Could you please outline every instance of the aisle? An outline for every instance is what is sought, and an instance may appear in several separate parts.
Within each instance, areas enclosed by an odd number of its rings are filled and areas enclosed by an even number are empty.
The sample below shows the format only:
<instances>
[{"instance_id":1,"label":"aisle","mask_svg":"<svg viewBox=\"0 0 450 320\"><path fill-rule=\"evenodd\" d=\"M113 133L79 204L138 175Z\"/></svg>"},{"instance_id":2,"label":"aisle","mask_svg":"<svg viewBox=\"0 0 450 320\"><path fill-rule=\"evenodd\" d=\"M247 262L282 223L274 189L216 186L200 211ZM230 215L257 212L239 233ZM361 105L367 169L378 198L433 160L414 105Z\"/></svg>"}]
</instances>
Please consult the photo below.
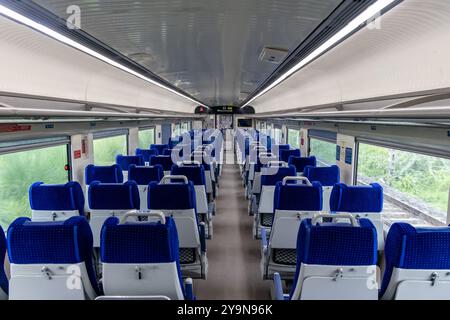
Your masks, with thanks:
<instances>
[{"instance_id":1,"label":"aisle","mask_svg":"<svg viewBox=\"0 0 450 320\"><path fill-rule=\"evenodd\" d=\"M269 299L269 292L272 281L263 281L260 275L260 242L252 238L252 218L247 215L247 204L237 165L225 164L223 170L220 185L220 190L216 205L217 214L214 218L214 239L207 241L207 251L209 262L208 280L194 280L194 289L198 299Z\"/></svg>"}]
</instances>

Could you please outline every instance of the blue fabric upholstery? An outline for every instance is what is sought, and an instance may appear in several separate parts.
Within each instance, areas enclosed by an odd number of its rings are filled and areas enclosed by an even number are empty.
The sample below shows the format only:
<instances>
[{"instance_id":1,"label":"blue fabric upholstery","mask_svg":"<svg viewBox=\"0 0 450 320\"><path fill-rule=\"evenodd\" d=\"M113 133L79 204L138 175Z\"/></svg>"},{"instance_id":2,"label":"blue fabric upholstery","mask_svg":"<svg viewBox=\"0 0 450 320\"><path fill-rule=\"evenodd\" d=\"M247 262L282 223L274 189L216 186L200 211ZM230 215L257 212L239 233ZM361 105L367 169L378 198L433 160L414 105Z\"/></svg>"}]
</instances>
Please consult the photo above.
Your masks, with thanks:
<instances>
[{"instance_id":1,"label":"blue fabric upholstery","mask_svg":"<svg viewBox=\"0 0 450 320\"><path fill-rule=\"evenodd\" d=\"M94 181L98 181L102 183L123 183L123 174L121 168L116 164L109 166L96 166L91 164L85 167L85 181L88 186Z\"/></svg>"},{"instance_id":2,"label":"blue fabric upholstery","mask_svg":"<svg viewBox=\"0 0 450 320\"><path fill-rule=\"evenodd\" d=\"M158 155L158 151L155 149L143 149L137 148L135 152L137 156L142 156L144 162L149 162L151 156L155 156Z\"/></svg>"},{"instance_id":3,"label":"blue fabric upholstery","mask_svg":"<svg viewBox=\"0 0 450 320\"><path fill-rule=\"evenodd\" d=\"M95 274L93 259L93 236L88 222L85 217L78 216L73 217L61 222L33 222L28 218L18 218L9 226L7 234L8 255L11 263L16 264L74 264L84 262L92 285L97 294L100 294Z\"/></svg>"},{"instance_id":4,"label":"blue fabric upholstery","mask_svg":"<svg viewBox=\"0 0 450 320\"><path fill-rule=\"evenodd\" d=\"M144 161L143 157L139 155L133 156L129 156L117 155L116 158L116 164L118 164L120 166L123 171L128 171L129 166L135 164L133 165L142 166L145 164Z\"/></svg>"},{"instance_id":5,"label":"blue fabric upholstery","mask_svg":"<svg viewBox=\"0 0 450 320\"><path fill-rule=\"evenodd\" d=\"M106 263L137 264L158 263L165 263L176 262L181 288L184 289L181 274L179 260L179 247L178 236L175 221L170 217L166 217L166 224L158 223L136 223L130 222L120 225L118 217L110 217L104 223L101 232L101 262Z\"/></svg>"},{"instance_id":6,"label":"blue fabric upholstery","mask_svg":"<svg viewBox=\"0 0 450 320\"><path fill-rule=\"evenodd\" d=\"M150 149L155 149L157 150L159 155L162 155L163 154L163 150L171 147L167 144L151 144L150 147Z\"/></svg>"},{"instance_id":7,"label":"blue fabric upholstery","mask_svg":"<svg viewBox=\"0 0 450 320\"><path fill-rule=\"evenodd\" d=\"M338 183L333 188L330 198L330 210L333 212L381 212L383 209L383 189L378 183L374 183L369 186L348 186L342 183Z\"/></svg>"},{"instance_id":8,"label":"blue fabric upholstery","mask_svg":"<svg viewBox=\"0 0 450 320\"><path fill-rule=\"evenodd\" d=\"M289 165L294 165L296 168L297 172L303 172L305 167L308 166L316 167L317 164L315 156L307 157L302 157L290 156L288 162Z\"/></svg>"},{"instance_id":9,"label":"blue fabric upholstery","mask_svg":"<svg viewBox=\"0 0 450 320\"><path fill-rule=\"evenodd\" d=\"M304 219L300 226L297 239L297 264L294 285L298 280L301 264L343 266L367 266L376 265L377 261L377 235L376 228L370 220L366 219L359 219L359 226L355 227L346 224L330 223L312 225L312 219ZM295 284L291 292L291 298L295 288Z\"/></svg>"},{"instance_id":10,"label":"blue fabric upholstery","mask_svg":"<svg viewBox=\"0 0 450 320\"><path fill-rule=\"evenodd\" d=\"M188 165L184 164L183 166L173 165L171 171L171 175L182 175L187 177L190 182L191 180L194 185L206 185L204 167L201 165L192 164L194 165Z\"/></svg>"},{"instance_id":11,"label":"blue fabric upholstery","mask_svg":"<svg viewBox=\"0 0 450 320\"><path fill-rule=\"evenodd\" d=\"M261 184L262 186L267 185L265 186L270 185L275 186L277 182L282 181L284 177L291 176L296 176L296 170L294 166L289 166L287 167L278 167L264 168L266 169L261 172ZM276 174L267 175L263 172L267 169L271 171L273 170L277 170Z\"/></svg>"},{"instance_id":12,"label":"blue fabric upholstery","mask_svg":"<svg viewBox=\"0 0 450 320\"><path fill-rule=\"evenodd\" d=\"M387 288L394 268L413 269L450 270L450 227L436 227L416 228L407 223L394 223L391 227L387 236L385 247L385 259L386 265L381 288L380 294L382 297Z\"/></svg>"},{"instance_id":13,"label":"blue fabric upholstery","mask_svg":"<svg viewBox=\"0 0 450 320\"><path fill-rule=\"evenodd\" d=\"M148 194L148 209L163 210L175 210L196 209L196 198L194 184L189 180L188 184L181 183L159 184L155 182L150 183Z\"/></svg>"},{"instance_id":14,"label":"blue fabric upholstery","mask_svg":"<svg viewBox=\"0 0 450 320\"><path fill-rule=\"evenodd\" d=\"M83 190L78 182L69 182L63 185L47 185L42 182L35 182L29 189L29 200L31 209L36 210L56 211L69 210L77 210L80 215L84 215L84 208L85 202Z\"/></svg>"},{"instance_id":15,"label":"blue fabric upholstery","mask_svg":"<svg viewBox=\"0 0 450 320\"><path fill-rule=\"evenodd\" d=\"M169 141L169 148L173 148L178 144L181 142L181 137L178 137L174 138L170 138Z\"/></svg>"},{"instance_id":16,"label":"blue fabric upholstery","mask_svg":"<svg viewBox=\"0 0 450 320\"><path fill-rule=\"evenodd\" d=\"M91 209L102 210L125 210L140 209L140 204L139 191L136 182L132 181L128 181L123 184L103 184L96 182L91 183L89 190L89 206Z\"/></svg>"},{"instance_id":17,"label":"blue fabric upholstery","mask_svg":"<svg viewBox=\"0 0 450 320\"><path fill-rule=\"evenodd\" d=\"M274 196L274 210L308 211L322 211L322 185L318 182L313 182L311 186L296 184L290 184L282 185L281 181L276 184Z\"/></svg>"},{"instance_id":18,"label":"blue fabric upholstery","mask_svg":"<svg viewBox=\"0 0 450 320\"><path fill-rule=\"evenodd\" d=\"M170 171L173 164L173 163L172 159L170 155L165 156L167 155L161 156L154 156L150 158L150 165L154 166L155 165L160 165L163 167L164 171Z\"/></svg>"},{"instance_id":19,"label":"blue fabric upholstery","mask_svg":"<svg viewBox=\"0 0 450 320\"><path fill-rule=\"evenodd\" d=\"M292 156L297 157L301 157L301 153L300 149L293 149L287 150L284 149L280 150L280 157L279 157L281 161L288 162L291 155Z\"/></svg>"},{"instance_id":20,"label":"blue fabric upholstery","mask_svg":"<svg viewBox=\"0 0 450 320\"><path fill-rule=\"evenodd\" d=\"M128 173L128 181L135 181L139 185L143 185L148 186L149 183L153 181L159 182L164 176L164 171L162 165L148 166L142 166L130 165Z\"/></svg>"},{"instance_id":21,"label":"blue fabric upholstery","mask_svg":"<svg viewBox=\"0 0 450 320\"><path fill-rule=\"evenodd\" d=\"M335 184L340 182L340 171L338 166L334 165L329 167L317 167L307 166L304 168L303 175L309 179L309 181L316 181L320 182L324 186L332 186Z\"/></svg>"},{"instance_id":22,"label":"blue fabric upholstery","mask_svg":"<svg viewBox=\"0 0 450 320\"><path fill-rule=\"evenodd\" d=\"M5 234L3 229L0 225L0 287L7 295L9 292L9 283L8 278L5 271L4 265L6 252L7 248L7 244Z\"/></svg>"}]
</instances>

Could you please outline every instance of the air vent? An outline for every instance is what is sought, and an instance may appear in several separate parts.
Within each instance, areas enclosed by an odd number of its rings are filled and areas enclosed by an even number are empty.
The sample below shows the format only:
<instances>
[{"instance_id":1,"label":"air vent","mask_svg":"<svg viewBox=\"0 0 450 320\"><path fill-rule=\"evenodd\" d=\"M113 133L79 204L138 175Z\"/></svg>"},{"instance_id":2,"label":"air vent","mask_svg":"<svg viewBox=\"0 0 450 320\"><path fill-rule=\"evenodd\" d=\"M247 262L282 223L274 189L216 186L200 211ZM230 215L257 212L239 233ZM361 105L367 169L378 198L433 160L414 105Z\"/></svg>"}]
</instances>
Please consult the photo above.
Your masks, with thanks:
<instances>
[{"instance_id":1,"label":"air vent","mask_svg":"<svg viewBox=\"0 0 450 320\"><path fill-rule=\"evenodd\" d=\"M283 48L268 47L264 47L260 55L259 59L262 61L270 62L271 63L278 64L282 62L288 54L288 50Z\"/></svg>"}]
</instances>

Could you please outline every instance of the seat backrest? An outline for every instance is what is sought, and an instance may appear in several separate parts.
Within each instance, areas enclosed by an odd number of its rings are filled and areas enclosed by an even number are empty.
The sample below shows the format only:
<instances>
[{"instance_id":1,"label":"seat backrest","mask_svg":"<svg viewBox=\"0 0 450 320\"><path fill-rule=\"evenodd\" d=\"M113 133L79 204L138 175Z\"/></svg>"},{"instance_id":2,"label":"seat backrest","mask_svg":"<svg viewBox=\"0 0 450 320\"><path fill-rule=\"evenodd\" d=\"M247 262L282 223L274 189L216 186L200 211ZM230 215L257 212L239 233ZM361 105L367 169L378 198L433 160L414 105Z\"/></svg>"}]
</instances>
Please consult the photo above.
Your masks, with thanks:
<instances>
[{"instance_id":1,"label":"seat backrest","mask_svg":"<svg viewBox=\"0 0 450 320\"><path fill-rule=\"evenodd\" d=\"M158 155L162 155L163 154L163 150L171 147L167 144L151 144L150 147L150 149L156 149L158 151Z\"/></svg>"},{"instance_id":2,"label":"seat backrest","mask_svg":"<svg viewBox=\"0 0 450 320\"><path fill-rule=\"evenodd\" d=\"M154 156L150 158L150 165L153 166L158 164L162 166L165 172L166 171L170 171L173 164L173 163L172 159L170 155L166 155L162 156L163 155L157 155L159 156Z\"/></svg>"},{"instance_id":3,"label":"seat backrest","mask_svg":"<svg viewBox=\"0 0 450 320\"><path fill-rule=\"evenodd\" d=\"M102 183L123 183L123 175L122 170L119 165L115 164L111 166L96 166L91 164L85 167L85 181L86 185L90 185L94 181L98 181Z\"/></svg>"},{"instance_id":4,"label":"seat backrest","mask_svg":"<svg viewBox=\"0 0 450 320\"><path fill-rule=\"evenodd\" d=\"M285 150L287 149L284 149L280 150L280 155L279 157L281 161L288 162L290 156L300 157L301 156L301 152L300 149L291 149Z\"/></svg>"},{"instance_id":5,"label":"seat backrest","mask_svg":"<svg viewBox=\"0 0 450 320\"><path fill-rule=\"evenodd\" d=\"M206 185L205 174L203 165L197 164L185 164L175 165L175 163L172 167L171 171L171 175L179 175L186 176L190 182L191 180L194 185Z\"/></svg>"},{"instance_id":6,"label":"seat backrest","mask_svg":"<svg viewBox=\"0 0 450 320\"><path fill-rule=\"evenodd\" d=\"M69 182L65 184L57 185L48 185L41 182L37 182L32 184L29 190L29 200L32 211L32 221L58 221L66 219L73 216L84 215L85 200L82 188L78 182Z\"/></svg>"},{"instance_id":7,"label":"seat backrest","mask_svg":"<svg viewBox=\"0 0 450 320\"><path fill-rule=\"evenodd\" d=\"M184 299L182 279L180 268L178 236L175 221L170 217L162 217L161 221L138 222L120 222L117 217L110 217L104 223L101 234L101 260L103 264L103 287L105 295L110 296L163 296L173 299Z\"/></svg>"},{"instance_id":8,"label":"seat backrest","mask_svg":"<svg viewBox=\"0 0 450 320\"><path fill-rule=\"evenodd\" d=\"M383 299L395 299L418 300L428 299L437 300L450 300L450 227L414 227L407 223L394 223L391 227L387 236L385 247L385 268L381 287L380 296Z\"/></svg>"},{"instance_id":9,"label":"seat backrest","mask_svg":"<svg viewBox=\"0 0 450 320\"><path fill-rule=\"evenodd\" d=\"M8 299L9 287L9 281L5 271L5 260L7 247L7 243L5 235L5 233L2 227L0 225L0 300L6 300Z\"/></svg>"},{"instance_id":10,"label":"seat backrest","mask_svg":"<svg viewBox=\"0 0 450 320\"><path fill-rule=\"evenodd\" d=\"M122 184L105 184L97 182L93 182L90 187L88 195L89 207L93 210L107 210L118 211L140 209L140 201L138 188L136 182L132 181L128 181Z\"/></svg>"},{"instance_id":11,"label":"seat backrest","mask_svg":"<svg viewBox=\"0 0 450 320\"><path fill-rule=\"evenodd\" d=\"M307 166L304 168L303 175L311 181L316 181L320 182L324 186L332 186L335 184L340 182L340 171L338 166L334 165L328 167L319 167Z\"/></svg>"},{"instance_id":12,"label":"seat backrest","mask_svg":"<svg viewBox=\"0 0 450 320\"><path fill-rule=\"evenodd\" d=\"M149 183L154 181L158 182L162 179L164 175L164 171L162 165L146 166L142 166L130 165L129 170L128 177L129 181L135 181L138 185L147 186L149 185Z\"/></svg>"},{"instance_id":13,"label":"seat backrest","mask_svg":"<svg viewBox=\"0 0 450 320\"><path fill-rule=\"evenodd\" d=\"M297 264L294 285L291 292L291 299L377 299L378 295L377 284L370 281L375 279L377 258L377 237L374 225L367 219L357 220L349 216L351 223L318 223L319 218L331 215L317 215L312 219L304 219L300 226L297 239Z\"/></svg>"},{"instance_id":14,"label":"seat backrest","mask_svg":"<svg viewBox=\"0 0 450 320\"><path fill-rule=\"evenodd\" d=\"M153 156L158 155L158 151L155 149L143 149L137 148L135 152L137 156L142 156L144 162L148 162L150 161L150 157Z\"/></svg>"},{"instance_id":15,"label":"seat backrest","mask_svg":"<svg viewBox=\"0 0 450 320\"><path fill-rule=\"evenodd\" d=\"M194 184L190 181L187 183L172 182L168 183L159 183L153 182L149 184L148 201L148 209L155 210L183 210L194 209L196 208Z\"/></svg>"},{"instance_id":16,"label":"seat backrest","mask_svg":"<svg viewBox=\"0 0 450 320\"><path fill-rule=\"evenodd\" d=\"M131 156L124 156L120 154L116 156L116 164L118 164L122 170L123 171L128 171L130 165L134 165L141 166L145 165L143 157L141 155Z\"/></svg>"},{"instance_id":17,"label":"seat backrest","mask_svg":"<svg viewBox=\"0 0 450 320\"><path fill-rule=\"evenodd\" d=\"M264 186L275 186L277 182L282 181L284 177L291 176L295 176L296 174L296 170L294 166L289 166L285 167L263 167L261 170L261 185Z\"/></svg>"},{"instance_id":18,"label":"seat backrest","mask_svg":"<svg viewBox=\"0 0 450 320\"><path fill-rule=\"evenodd\" d=\"M67 299L71 300L82 299L94 299L99 293L93 261L93 239L90 227L85 217L77 216L58 222L33 222L28 218L18 218L9 226L7 235L8 253L11 264L11 277L9 289L9 299L38 300Z\"/></svg>"},{"instance_id":19,"label":"seat backrest","mask_svg":"<svg viewBox=\"0 0 450 320\"><path fill-rule=\"evenodd\" d=\"M303 173L305 167L308 166L316 167L317 164L315 156L307 157L294 156L290 156L288 160L288 164L290 165L294 165L296 167L297 173Z\"/></svg>"}]
</instances>

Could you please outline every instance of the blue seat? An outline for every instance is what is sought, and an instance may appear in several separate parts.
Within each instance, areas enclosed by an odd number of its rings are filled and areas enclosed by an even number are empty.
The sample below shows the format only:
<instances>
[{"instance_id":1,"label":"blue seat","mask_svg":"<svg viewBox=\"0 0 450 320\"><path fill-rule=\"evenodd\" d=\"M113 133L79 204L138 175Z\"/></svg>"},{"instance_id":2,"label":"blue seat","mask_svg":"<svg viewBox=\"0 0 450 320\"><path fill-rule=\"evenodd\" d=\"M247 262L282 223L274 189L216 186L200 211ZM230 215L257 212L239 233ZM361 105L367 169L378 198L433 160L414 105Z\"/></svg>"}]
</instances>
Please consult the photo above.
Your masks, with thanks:
<instances>
[{"instance_id":1,"label":"blue seat","mask_svg":"<svg viewBox=\"0 0 450 320\"><path fill-rule=\"evenodd\" d=\"M310 181L317 181L321 183L323 188L323 210L329 212L330 210L329 205L329 201L332 188L335 184L340 182L340 168L336 165L328 167L318 167L308 166L304 167L303 176L307 178Z\"/></svg>"},{"instance_id":2,"label":"blue seat","mask_svg":"<svg viewBox=\"0 0 450 320\"><path fill-rule=\"evenodd\" d=\"M290 156L288 162L289 165L293 165L296 167L297 173L297 174L301 174L303 175L304 168L307 166L317 167L316 157L314 156L308 157Z\"/></svg>"},{"instance_id":3,"label":"blue seat","mask_svg":"<svg viewBox=\"0 0 450 320\"><path fill-rule=\"evenodd\" d=\"M150 147L150 149L154 149L158 151L158 155L162 155L163 154L163 150L171 147L167 144L151 144Z\"/></svg>"},{"instance_id":4,"label":"blue seat","mask_svg":"<svg viewBox=\"0 0 450 320\"><path fill-rule=\"evenodd\" d=\"M5 266L5 259L7 247L7 242L6 240L5 233L2 227L0 225L0 300L6 300L8 299L9 287L9 281L5 271L4 264Z\"/></svg>"},{"instance_id":5,"label":"blue seat","mask_svg":"<svg viewBox=\"0 0 450 320\"><path fill-rule=\"evenodd\" d=\"M124 156L120 154L116 156L116 164L118 164L123 172L123 173L125 180L127 180L128 170L130 165L134 165L141 166L145 165L144 159L141 155L131 156Z\"/></svg>"},{"instance_id":6,"label":"blue seat","mask_svg":"<svg viewBox=\"0 0 450 320\"><path fill-rule=\"evenodd\" d=\"M136 155L142 157L144 162L149 162L151 156L155 156L158 155L158 151L155 149L143 149L137 148L135 152Z\"/></svg>"},{"instance_id":7,"label":"blue seat","mask_svg":"<svg viewBox=\"0 0 450 320\"><path fill-rule=\"evenodd\" d=\"M171 173L170 172L171 168L173 164L173 163L172 159L170 155L166 155L162 156L161 155L157 156L154 156L150 158L150 165L152 166L157 165L161 165L163 168L165 174Z\"/></svg>"},{"instance_id":8,"label":"blue seat","mask_svg":"<svg viewBox=\"0 0 450 320\"><path fill-rule=\"evenodd\" d=\"M383 202L383 189L380 184L374 183L368 186L348 186L342 183L334 184L330 197L329 205L331 213L349 213L358 218L362 217L365 218L370 219L375 226L378 234L378 250L384 250L384 227L382 218Z\"/></svg>"},{"instance_id":9,"label":"blue seat","mask_svg":"<svg viewBox=\"0 0 450 320\"><path fill-rule=\"evenodd\" d=\"M147 203L148 193L148 185L152 182L158 182L162 179L164 175L164 171L162 165L148 166L142 166L130 165L128 173L128 180L136 182L138 186L139 191L140 203L140 209L144 210L148 207Z\"/></svg>"},{"instance_id":10,"label":"blue seat","mask_svg":"<svg viewBox=\"0 0 450 320\"><path fill-rule=\"evenodd\" d=\"M172 216L176 223L178 232L180 252L180 261L182 266L183 275L187 277L200 278L205 278L207 273L206 252L206 242L205 225L202 223L198 224L197 214L196 197L194 184L185 177L183 178L183 182L172 182L173 178L179 179L180 176L173 176L168 175L163 178L160 183L153 182L149 184L148 199L148 209L152 210L161 211L167 216Z\"/></svg>"},{"instance_id":11,"label":"blue seat","mask_svg":"<svg viewBox=\"0 0 450 320\"><path fill-rule=\"evenodd\" d=\"M194 298L192 294L192 280L186 280L186 291L184 287L180 268L178 236L175 221L170 217L159 216L158 214L143 214L149 218L149 222L126 222L121 223L117 217L111 217L106 220L102 228L101 237L101 260L103 264L103 288L106 296L134 297L139 296L151 299L164 299L164 298L181 300ZM155 215L158 221L153 221Z\"/></svg>"},{"instance_id":12,"label":"blue seat","mask_svg":"<svg viewBox=\"0 0 450 320\"><path fill-rule=\"evenodd\" d=\"M128 181L123 184L104 184L97 182L93 182L89 188L88 199L91 213L90 218L90 224L94 239L94 247L100 247L100 233L102 225L107 218L111 216L123 217L128 212L140 209L140 203L139 188L135 181Z\"/></svg>"},{"instance_id":13,"label":"blue seat","mask_svg":"<svg viewBox=\"0 0 450 320\"><path fill-rule=\"evenodd\" d=\"M308 218L302 221L298 232L297 243L297 264L293 287L289 296L285 297L280 294L281 286L279 273L274 274L275 288L278 299L288 298L294 300L378 300L378 285L376 281L377 247L377 237L375 228L371 221L367 219L357 220L351 216L342 214L352 223L325 223L320 221L332 215L317 215L312 219Z\"/></svg>"},{"instance_id":14,"label":"blue seat","mask_svg":"<svg viewBox=\"0 0 450 320\"><path fill-rule=\"evenodd\" d=\"M406 223L394 223L391 227L387 236L385 247L385 268L380 293L381 299L386 300L396 299L417 300L450 300L450 227L415 227Z\"/></svg>"},{"instance_id":15,"label":"blue seat","mask_svg":"<svg viewBox=\"0 0 450 320\"><path fill-rule=\"evenodd\" d=\"M65 184L57 185L48 185L41 182L35 182L29 189L29 200L32 211L32 221L60 221L75 216L84 215L85 200L82 188L78 182L69 182Z\"/></svg>"},{"instance_id":16,"label":"blue seat","mask_svg":"<svg viewBox=\"0 0 450 320\"><path fill-rule=\"evenodd\" d=\"M297 236L300 224L303 219L311 218L322 210L322 187L320 183L316 182L305 184L298 184L299 177L290 177L282 181L276 183L274 194L274 212L269 241L267 241L266 229L262 229L262 247L263 255L262 259L263 271L263 277L266 279L271 278L276 271L282 275L284 279L293 279L295 273L296 257ZM290 182L295 182L295 184L289 183Z\"/></svg>"},{"instance_id":17,"label":"blue seat","mask_svg":"<svg viewBox=\"0 0 450 320\"><path fill-rule=\"evenodd\" d=\"M123 183L123 178L122 169L116 164L109 166L96 166L91 164L85 167L85 181L86 185L90 185L94 181L98 181L102 183Z\"/></svg>"},{"instance_id":18,"label":"blue seat","mask_svg":"<svg viewBox=\"0 0 450 320\"><path fill-rule=\"evenodd\" d=\"M280 150L280 157L279 157L281 161L288 162L290 157L292 156L297 157L301 157L301 153L300 149L291 149L287 150L284 149Z\"/></svg>"},{"instance_id":19,"label":"blue seat","mask_svg":"<svg viewBox=\"0 0 450 320\"><path fill-rule=\"evenodd\" d=\"M28 218L18 218L9 226L7 235L8 253L11 265L11 277L9 289L9 298L13 300L40 300L67 299L71 300L84 299L94 299L100 292L96 278L93 259L93 240L91 230L85 217L78 216L57 222L33 222Z\"/></svg>"},{"instance_id":20,"label":"blue seat","mask_svg":"<svg viewBox=\"0 0 450 320\"><path fill-rule=\"evenodd\" d=\"M181 137L177 137L173 138L170 138L169 141L169 148L173 149L173 148L181 142Z\"/></svg>"}]
</instances>

